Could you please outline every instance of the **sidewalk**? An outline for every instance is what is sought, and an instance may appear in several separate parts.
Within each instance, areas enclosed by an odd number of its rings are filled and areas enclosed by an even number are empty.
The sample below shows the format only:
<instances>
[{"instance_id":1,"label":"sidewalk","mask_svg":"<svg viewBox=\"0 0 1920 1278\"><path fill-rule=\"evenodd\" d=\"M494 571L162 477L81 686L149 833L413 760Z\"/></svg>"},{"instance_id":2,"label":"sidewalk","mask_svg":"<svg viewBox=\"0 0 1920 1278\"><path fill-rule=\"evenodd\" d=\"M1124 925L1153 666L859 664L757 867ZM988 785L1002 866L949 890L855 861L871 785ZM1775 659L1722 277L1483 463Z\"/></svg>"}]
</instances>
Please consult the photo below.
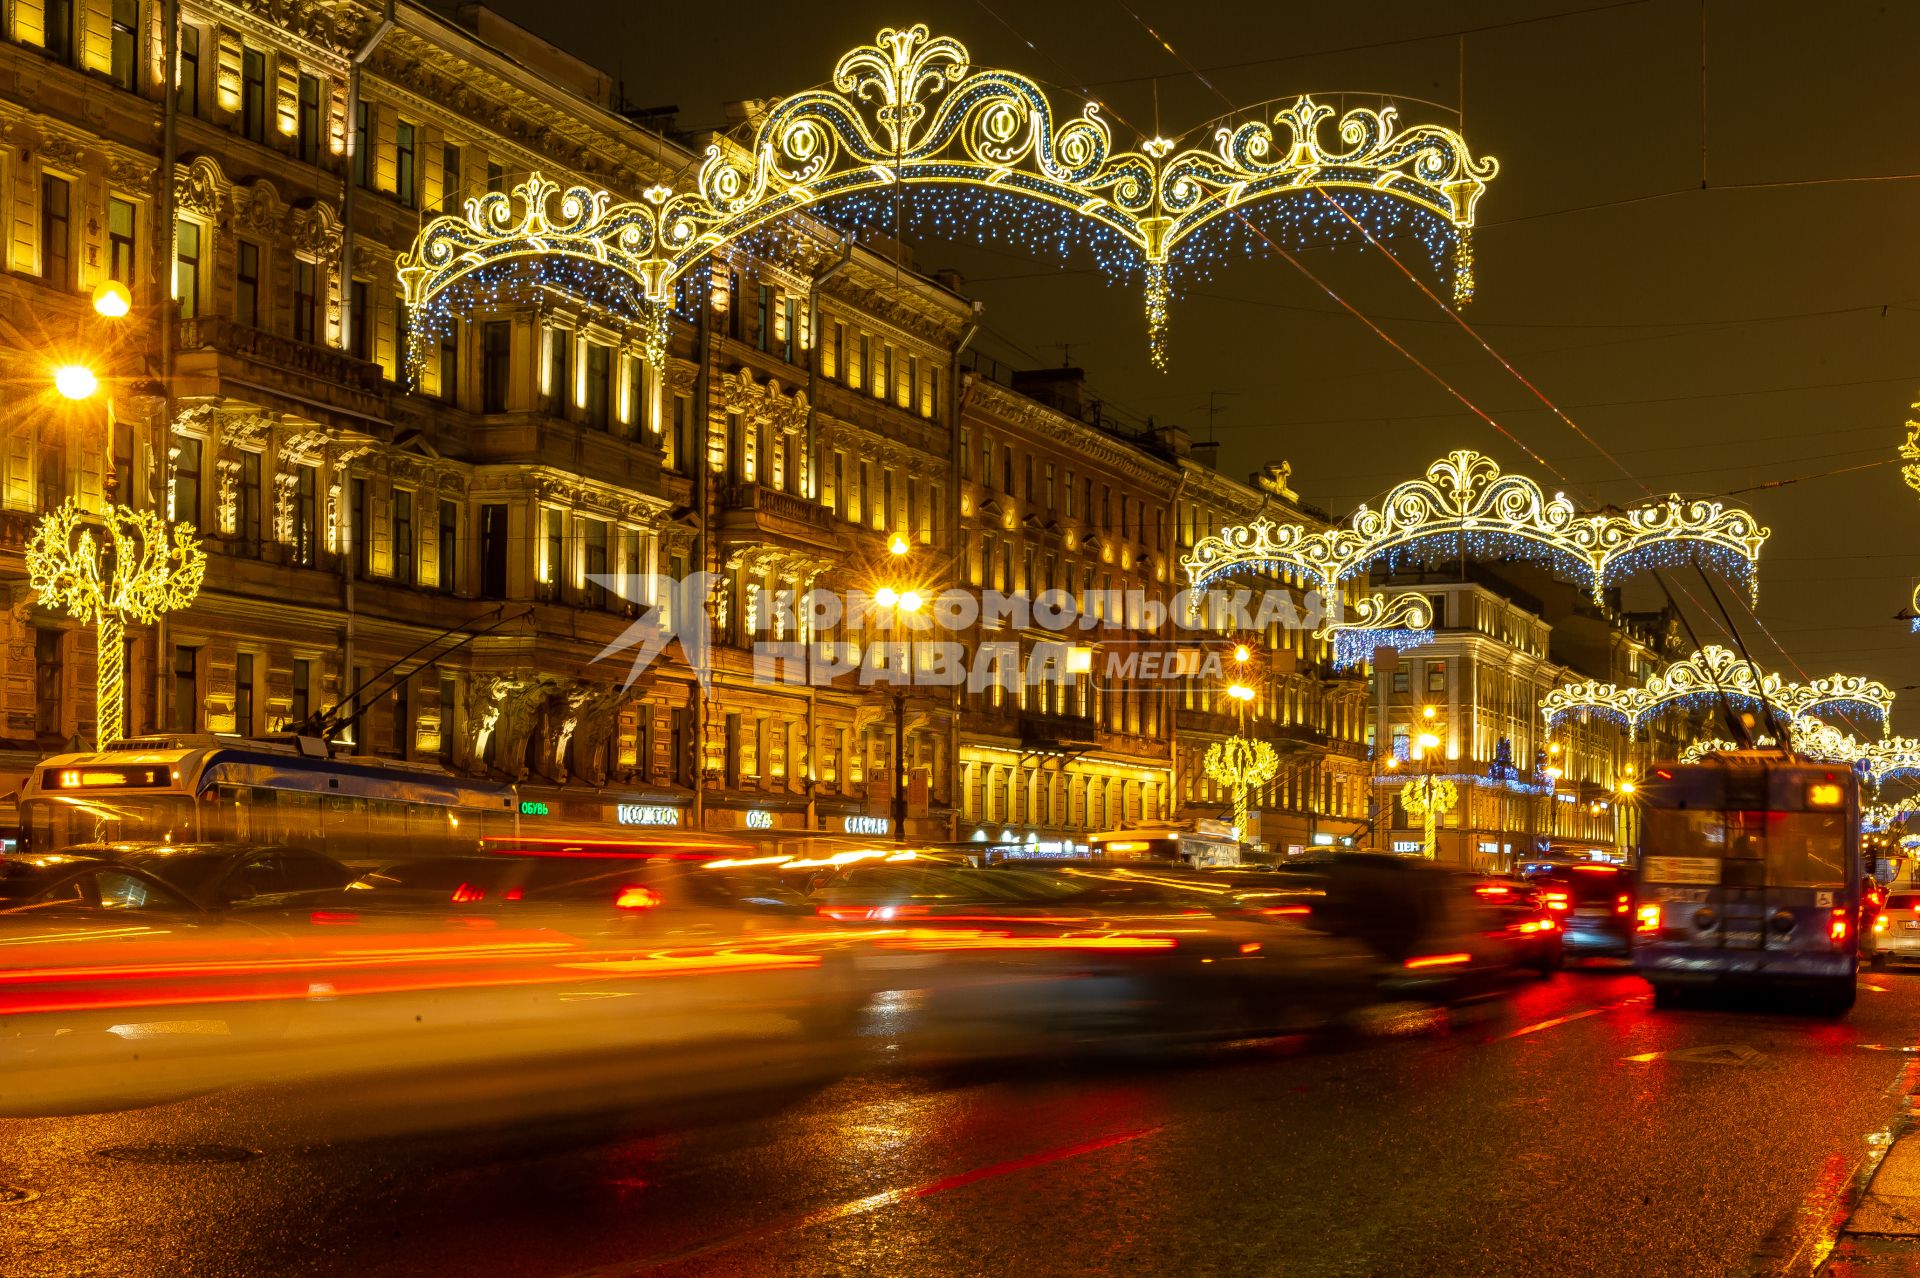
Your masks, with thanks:
<instances>
[{"instance_id":1,"label":"sidewalk","mask_svg":"<svg viewBox=\"0 0 1920 1278\"><path fill-rule=\"evenodd\" d=\"M1833 1252L1816 1271L1823 1278L1888 1278L1895 1275L1920 1275L1920 1131L1910 1131L1895 1141L1873 1175L1865 1192L1838 1236Z\"/></svg>"}]
</instances>

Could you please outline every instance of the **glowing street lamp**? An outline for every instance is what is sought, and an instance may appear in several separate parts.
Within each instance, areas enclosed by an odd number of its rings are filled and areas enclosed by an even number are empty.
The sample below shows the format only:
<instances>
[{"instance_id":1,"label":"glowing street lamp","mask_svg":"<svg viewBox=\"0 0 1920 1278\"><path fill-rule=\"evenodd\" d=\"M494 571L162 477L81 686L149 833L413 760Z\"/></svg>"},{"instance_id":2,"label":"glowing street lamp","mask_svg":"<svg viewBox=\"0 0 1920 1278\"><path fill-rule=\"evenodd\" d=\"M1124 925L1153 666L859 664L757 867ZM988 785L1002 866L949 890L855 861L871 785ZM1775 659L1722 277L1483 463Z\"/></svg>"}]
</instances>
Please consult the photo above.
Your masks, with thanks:
<instances>
[{"instance_id":1,"label":"glowing street lamp","mask_svg":"<svg viewBox=\"0 0 1920 1278\"><path fill-rule=\"evenodd\" d=\"M99 391L99 380L95 373L84 365L66 364L57 367L54 371L54 382L56 390L65 398L76 401L90 399Z\"/></svg>"},{"instance_id":2,"label":"glowing street lamp","mask_svg":"<svg viewBox=\"0 0 1920 1278\"><path fill-rule=\"evenodd\" d=\"M119 281L108 279L94 289L92 302L95 312L105 318L115 319L127 317L132 308L132 299L129 289Z\"/></svg>"},{"instance_id":3,"label":"glowing street lamp","mask_svg":"<svg viewBox=\"0 0 1920 1278\"><path fill-rule=\"evenodd\" d=\"M903 557L910 553L910 543L903 535L896 533L891 539L888 545L889 554L895 557Z\"/></svg>"},{"instance_id":4,"label":"glowing street lamp","mask_svg":"<svg viewBox=\"0 0 1920 1278\"><path fill-rule=\"evenodd\" d=\"M906 690L895 677L890 683L894 723L893 780L891 803L895 843L906 842L907 798L905 784L905 706ZM918 614L928 601L920 590L883 585L874 590L873 599L877 605L891 611L896 628L901 614ZM903 536L896 535L888 548L895 557L906 555L910 547ZM906 668L911 682L913 667L912 639L910 630L904 642Z\"/></svg>"},{"instance_id":5,"label":"glowing street lamp","mask_svg":"<svg viewBox=\"0 0 1920 1278\"><path fill-rule=\"evenodd\" d=\"M1230 685L1227 690L1229 696L1233 699L1244 703L1253 701L1255 697L1255 690L1248 685L1236 682Z\"/></svg>"}]
</instances>

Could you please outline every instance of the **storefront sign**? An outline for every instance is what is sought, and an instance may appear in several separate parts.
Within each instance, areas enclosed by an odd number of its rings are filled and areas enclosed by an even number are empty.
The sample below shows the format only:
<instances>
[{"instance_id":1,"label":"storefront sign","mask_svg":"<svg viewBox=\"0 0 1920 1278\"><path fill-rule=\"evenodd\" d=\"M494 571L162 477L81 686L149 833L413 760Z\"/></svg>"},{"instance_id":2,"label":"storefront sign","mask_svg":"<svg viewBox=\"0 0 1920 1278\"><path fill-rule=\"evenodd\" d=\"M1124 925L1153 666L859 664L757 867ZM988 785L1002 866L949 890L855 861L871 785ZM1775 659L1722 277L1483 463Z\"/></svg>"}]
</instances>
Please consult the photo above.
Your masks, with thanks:
<instances>
[{"instance_id":1,"label":"storefront sign","mask_svg":"<svg viewBox=\"0 0 1920 1278\"><path fill-rule=\"evenodd\" d=\"M1423 846L1419 841L1395 840L1392 844L1392 850L1397 853L1413 853L1420 852Z\"/></svg>"},{"instance_id":2,"label":"storefront sign","mask_svg":"<svg viewBox=\"0 0 1920 1278\"><path fill-rule=\"evenodd\" d=\"M619 824L629 826L678 826L681 820L679 808L666 805L634 804L619 804L616 808L616 818Z\"/></svg>"},{"instance_id":3,"label":"storefront sign","mask_svg":"<svg viewBox=\"0 0 1920 1278\"><path fill-rule=\"evenodd\" d=\"M758 830L772 829L775 823L772 812L757 810L747 810L744 814L744 824L747 829Z\"/></svg>"},{"instance_id":4,"label":"storefront sign","mask_svg":"<svg viewBox=\"0 0 1920 1278\"><path fill-rule=\"evenodd\" d=\"M857 835L884 835L890 832L891 826L890 819L882 817L852 815L844 818L843 827L845 833Z\"/></svg>"},{"instance_id":5,"label":"storefront sign","mask_svg":"<svg viewBox=\"0 0 1920 1278\"><path fill-rule=\"evenodd\" d=\"M541 817L548 816L550 812L548 804L544 802L522 800L519 806L520 815L530 817Z\"/></svg>"}]
</instances>

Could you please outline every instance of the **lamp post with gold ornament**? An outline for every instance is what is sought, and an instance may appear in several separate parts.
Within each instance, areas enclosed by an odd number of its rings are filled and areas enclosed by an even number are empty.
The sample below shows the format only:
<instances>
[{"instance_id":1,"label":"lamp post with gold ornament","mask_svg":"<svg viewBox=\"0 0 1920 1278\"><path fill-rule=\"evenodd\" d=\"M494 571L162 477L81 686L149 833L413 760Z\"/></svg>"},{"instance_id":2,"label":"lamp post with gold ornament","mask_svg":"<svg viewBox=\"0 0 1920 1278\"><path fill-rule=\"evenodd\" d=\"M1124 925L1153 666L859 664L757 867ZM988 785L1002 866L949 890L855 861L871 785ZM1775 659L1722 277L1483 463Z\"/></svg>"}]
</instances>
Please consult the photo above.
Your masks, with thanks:
<instances>
[{"instance_id":1,"label":"lamp post with gold ornament","mask_svg":"<svg viewBox=\"0 0 1920 1278\"><path fill-rule=\"evenodd\" d=\"M1269 743L1248 738L1245 729L1246 712L1258 696L1255 690L1245 679L1245 669L1253 655L1247 645L1240 644L1232 651L1237 672L1227 688L1227 694L1235 703L1239 727L1234 735L1209 747L1202 762L1207 776L1230 790L1233 806L1233 829L1236 842L1246 841L1249 818L1248 792L1271 781L1278 772L1278 755Z\"/></svg>"},{"instance_id":2,"label":"lamp post with gold ornament","mask_svg":"<svg viewBox=\"0 0 1920 1278\"><path fill-rule=\"evenodd\" d=\"M77 620L96 627L96 746L103 749L125 735L125 627L128 622L151 623L162 614L186 607L197 596L204 576L205 557L192 525L169 522L162 514L111 502L117 481L113 469L114 410L111 393L106 398L105 488L109 498L97 513L70 496L38 522L24 550L29 585L43 606L63 610ZM100 392L101 379L90 367L72 362L53 369L54 388L68 400L87 401ZM94 309L106 319L122 319L131 309L126 286L109 280L94 292Z\"/></svg>"}]
</instances>

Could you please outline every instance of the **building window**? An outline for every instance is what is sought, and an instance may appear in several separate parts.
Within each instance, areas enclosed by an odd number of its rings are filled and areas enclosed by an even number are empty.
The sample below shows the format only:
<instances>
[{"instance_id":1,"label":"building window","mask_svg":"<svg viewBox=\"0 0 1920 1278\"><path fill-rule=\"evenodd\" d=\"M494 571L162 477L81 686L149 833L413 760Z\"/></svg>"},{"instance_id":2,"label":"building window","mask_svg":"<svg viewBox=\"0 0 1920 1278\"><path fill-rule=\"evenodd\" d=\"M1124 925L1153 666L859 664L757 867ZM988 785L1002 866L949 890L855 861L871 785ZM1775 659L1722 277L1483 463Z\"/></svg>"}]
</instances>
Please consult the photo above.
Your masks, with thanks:
<instances>
[{"instance_id":1,"label":"building window","mask_svg":"<svg viewBox=\"0 0 1920 1278\"><path fill-rule=\"evenodd\" d=\"M413 493L403 489L393 489L393 577L400 582L411 586L414 582Z\"/></svg>"},{"instance_id":2,"label":"building window","mask_svg":"<svg viewBox=\"0 0 1920 1278\"><path fill-rule=\"evenodd\" d=\"M1002 446L1002 491L1010 496L1015 493L1014 453L1010 446Z\"/></svg>"},{"instance_id":3,"label":"building window","mask_svg":"<svg viewBox=\"0 0 1920 1278\"><path fill-rule=\"evenodd\" d=\"M356 574L365 577L370 564L371 534L367 494L367 480L361 476L351 479L350 505L348 535L351 543Z\"/></svg>"},{"instance_id":4,"label":"building window","mask_svg":"<svg viewBox=\"0 0 1920 1278\"><path fill-rule=\"evenodd\" d=\"M197 526L200 520L200 481L202 449L202 440L194 436L176 435L174 439L177 446L174 474L174 506L171 518Z\"/></svg>"},{"instance_id":5,"label":"building window","mask_svg":"<svg viewBox=\"0 0 1920 1278\"><path fill-rule=\"evenodd\" d=\"M236 655L235 670L234 720L236 732L243 736L251 736L254 730L254 676L255 654L242 652Z\"/></svg>"},{"instance_id":6,"label":"building window","mask_svg":"<svg viewBox=\"0 0 1920 1278\"><path fill-rule=\"evenodd\" d=\"M289 725L297 728L311 716L311 665L309 659L295 657L292 661L292 671L289 710Z\"/></svg>"},{"instance_id":7,"label":"building window","mask_svg":"<svg viewBox=\"0 0 1920 1278\"><path fill-rule=\"evenodd\" d=\"M793 296L787 296L783 303L784 330L782 351L783 357L789 363L794 362L795 356L797 325L797 301Z\"/></svg>"},{"instance_id":8,"label":"building window","mask_svg":"<svg viewBox=\"0 0 1920 1278\"><path fill-rule=\"evenodd\" d=\"M505 187L503 166L489 161L487 165L487 173L486 190L491 193L504 191Z\"/></svg>"},{"instance_id":9,"label":"building window","mask_svg":"<svg viewBox=\"0 0 1920 1278\"><path fill-rule=\"evenodd\" d=\"M179 78L177 86L177 112L188 117L197 117L199 112L200 62L201 33L198 27L182 24L179 30Z\"/></svg>"},{"instance_id":10,"label":"building window","mask_svg":"<svg viewBox=\"0 0 1920 1278\"><path fill-rule=\"evenodd\" d=\"M296 340L307 343L316 343L319 339L319 302L316 263L297 258L294 263L293 284L293 335Z\"/></svg>"},{"instance_id":11,"label":"building window","mask_svg":"<svg viewBox=\"0 0 1920 1278\"><path fill-rule=\"evenodd\" d=\"M608 571L608 526L599 520L585 521L584 536L585 566L585 596L588 603L597 610L607 607L608 592L603 580Z\"/></svg>"},{"instance_id":12,"label":"building window","mask_svg":"<svg viewBox=\"0 0 1920 1278\"><path fill-rule=\"evenodd\" d=\"M362 188L370 186L369 176L371 169L368 142L369 103L363 98L356 100L353 140L353 181Z\"/></svg>"},{"instance_id":13,"label":"building window","mask_svg":"<svg viewBox=\"0 0 1920 1278\"><path fill-rule=\"evenodd\" d=\"M1432 693L1444 693L1447 689L1447 676L1446 663L1442 661L1428 661L1426 665L1426 672L1427 692Z\"/></svg>"},{"instance_id":14,"label":"building window","mask_svg":"<svg viewBox=\"0 0 1920 1278\"><path fill-rule=\"evenodd\" d=\"M564 521L561 509L549 507L539 510L544 532L544 565L543 596L551 601L563 598L562 585L565 563Z\"/></svg>"},{"instance_id":15,"label":"building window","mask_svg":"<svg viewBox=\"0 0 1920 1278\"><path fill-rule=\"evenodd\" d=\"M549 412L556 417L567 417L567 405L570 398L570 362L569 358L572 334L569 330L555 328L548 331L548 384Z\"/></svg>"},{"instance_id":16,"label":"building window","mask_svg":"<svg viewBox=\"0 0 1920 1278\"><path fill-rule=\"evenodd\" d=\"M262 498L261 453L244 450L240 456L240 468L236 509L237 534L243 553L253 555L258 553L261 524Z\"/></svg>"},{"instance_id":17,"label":"building window","mask_svg":"<svg viewBox=\"0 0 1920 1278\"><path fill-rule=\"evenodd\" d=\"M511 376L512 322L504 320L490 320L484 324L482 353L483 413L498 413L507 411Z\"/></svg>"},{"instance_id":18,"label":"building window","mask_svg":"<svg viewBox=\"0 0 1920 1278\"><path fill-rule=\"evenodd\" d=\"M236 321L248 327L259 327L259 247L250 241L242 240L237 243L235 314Z\"/></svg>"},{"instance_id":19,"label":"building window","mask_svg":"<svg viewBox=\"0 0 1920 1278\"><path fill-rule=\"evenodd\" d=\"M368 360L371 340L369 300L371 294L369 281L353 280L350 287L349 326L349 354L356 359Z\"/></svg>"},{"instance_id":20,"label":"building window","mask_svg":"<svg viewBox=\"0 0 1920 1278\"><path fill-rule=\"evenodd\" d=\"M1408 672L1404 669L1396 669L1392 676L1392 691L1396 693L1405 693L1409 691L1409 679Z\"/></svg>"},{"instance_id":21,"label":"building window","mask_svg":"<svg viewBox=\"0 0 1920 1278\"><path fill-rule=\"evenodd\" d=\"M458 584L458 511L454 501L440 500L438 508L438 582L439 588L450 593L456 591Z\"/></svg>"},{"instance_id":22,"label":"building window","mask_svg":"<svg viewBox=\"0 0 1920 1278\"><path fill-rule=\"evenodd\" d=\"M43 9L45 46L50 55L63 62L71 62L74 54L74 9L72 0L45 0Z\"/></svg>"},{"instance_id":23,"label":"building window","mask_svg":"<svg viewBox=\"0 0 1920 1278\"><path fill-rule=\"evenodd\" d=\"M413 124L404 120L396 122L395 181L395 194L404 207L413 208L417 202L415 151L415 128Z\"/></svg>"},{"instance_id":24,"label":"building window","mask_svg":"<svg viewBox=\"0 0 1920 1278\"><path fill-rule=\"evenodd\" d=\"M410 725L410 704L408 680L403 677L396 682L391 695L391 751L396 757L405 758L408 754L408 741Z\"/></svg>"},{"instance_id":25,"label":"building window","mask_svg":"<svg viewBox=\"0 0 1920 1278\"><path fill-rule=\"evenodd\" d=\"M244 48L242 56L241 124L244 137L260 143L265 140L266 100L266 54L257 50Z\"/></svg>"},{"instance_id":26,"label":"building window","mask_svg":"<svg viewBox=\"0 0 1920 1278\"><path fill-rule=\"evenodd\" d=\"M110 76L114 83L125 90L135 91L139 88L138 75L138 0L113 0L111 22L111 63Z\"/></svg>"},{"instance_id":27,"label":"building window","mask_svg":"<svg viewBox=\"0 0 1920 1278\"><path fill-rule=\"evenodd\" d=\"M46 282L60 288L73 288L71 252L70 201L71 189L68 181L50 174L43 174L41 178L41 220L42 240L41 275Z\"/></svg>"},{"instance_id":28,"label":"building window","mask_svg":"<svg viewBox=\"0 0 1920 1278\"><path fill-rule=\"evenodd\" d=\"M307 566L315 565L317 556L316 522L317 506L317 468L310 465L300 465L295 468L293 511L294 558L296 563Z\"/></svg>"},{"instance_id":29,"label":"building window","mask_svg":"<svg viewBox=\"0 0 1920 1278\"><path fill-rule=\"evenodd\" d=\"M683 473L690 473L694 461L691 442L692 428L692 397L685 395L675 395L673 405L673 451L672 464Z\"/></svg>"},{"instance_id":30,"label":"building window","mask_svg":"<svg viewBox=\"0 0 1920 1278\"><path fill-rule=\"evenodd\" d=\"M457 698L457 684L455 678L444 674L440 679L438 704L439 718L439 753L441 761L446 764L451 764L454 755L455 733L455 718Z\"/></svg>"},{"instance_id":31,"label":"building window","mask_svg":"<svg viewBox=\"0 0 1920 1278\"><path fill-rule=\"evenodd\" d=\"M461 152L459 146L452 144L443 145L442 166L442 208L447 209L458 207L463 197L461 166Z\"/></svg>"},{"instance_id":32,"label":"building window","mask_svg":"<svg viewBox=\"0 0 1920 1278\"><path fill-rule=\"evenodd\" d=\"M847 343L846 324L836 321L833 326L834 374L842 384L849 384L849 354Z\"/></svg>"},{"instance_id":33,"label":"building window","mask_svg":"<svg viewBox=\"0 0 1920 1278\"><path fill-rule=\"evenodd\" d=\"M174 291L181 318L195 318L200 314L201 262L201 228L193 221L180 220L176 227L176 259L174 273Z\"/></svg>"},{"instance_id":34,"label":"building window","mask_svg":"<svg viewBox=\"0 0 1920 1278\"><path fill-rule=\"evenodd\" d=\"M757 322L755 340L758 349L764 352L770 350L771 287L762 283L757 289Z\"/></svg>"},{"instance_id":35,"label":"building window","mask_svg":"<svg viewBox=\"0 0 1920 1278\"><path fill-rule=\"evenodd\" d=\"M465 321L457 318L451 318L445 322L441 333L439 349L439 378L440 398L449 403L457 403L459 398L459 359L461 347L465 334Z\"/></svg>"},{"instance_id":36,"label":"building window","mask_svg":"<svg viewBox=\"0 0 1920 1278\"><path fill-rule=\"evenodd\" d=\"M588 342L586 347L585 390L585 412L587 424L602 431L610 429L612 348L598 343Z\"/></svg>"},{"instance_id":37,"label":"building window","mask_svg":"<svg viewBox=\"0 0 1920 1278\"><path fill-rule=\"evenodd\" d=\"M739 340L741 335L741 323L740 280L738 271L730 270L727 275L726 290L726 334L730 339Z\"/></svg>"},{"instance_id":38,"label":"building window","mask_svg":"<svg viewBox=\"0 0 1920 1278\"><path fill-rule=\"evenodd\" d=\"M504 599L507 593L509 553L509 508L504 504L484 504L480 510L480 593L483 598Z\"/></svg>"},{"instance_id":39,"label":"building window","mask_svg":"<svg viewBox=\"0 0 1920 1278\"><path fill-rule=\"evenodd\" d=\"M58 737L62 735L63 675L63 632L57 629L35 628L35 680L37 707L36 728L42 737Z\"/></svg>"},{"instance_id":40,"label":"building window","mask_svg":"<svg viewBox=\"0 0 1920 1278\"><path fill-rule=\"evenodd\" d=\"M308 163L317 163L319 159L322 133L322 84L317 76L301 74L298 81L298 98L296 120L297 149L300 159Z\"/></svg>"},{"instance_id":41,"label":"building window","mask_svg":"<svg viewBox=\"0 0 1920 1278\"><path fill-rule=\"evenodd\" d=\"M882 364L877 393L882 398L896 401L895 384L895 348L890 344L882 344Z\"/></svg>"},{"instance_id":42,"label":"building window","mask_svg":"<svg viewBox=\"0 0 1920 1278\"><path fill-rule=\"evenodd\" d=\"M964 481L972 479L972 469L970 432L963 427L960 432L959 453L960 478Z\"/></svg>"},{"instance_id":43,"label":"building window","mask_svg":"<svg viewBox=\"0 0 1920 1278\"><path fill-rule=\"evenodd\" d=\"M110 197L108 211L109 277L133 290L135 267L135 206L132 202L115 197Z\"/></svg>"},{"instance_id":44,"label":"building window","mask_svg":"<svg viewBox=\"0 0 1920 1278\"><path fill-rule=\"evenodd\" d=\"M197 648L176 645L174 651L171 726L177 732L194 732L199 728L199 703L197 679Z\"/></svg>"},{"instance_id":45,"label":"building window","mask_svg":"<svg viewBox=\"0 0 1920 1278\"><path fill-rule=\"evenodd\" d=\"M867 333L860 333L858 345L858 360L855 368L856 378L851 384L854 388L861 389L869 387L872 381L871 338Z\"/></svg>"}]
</instances>

